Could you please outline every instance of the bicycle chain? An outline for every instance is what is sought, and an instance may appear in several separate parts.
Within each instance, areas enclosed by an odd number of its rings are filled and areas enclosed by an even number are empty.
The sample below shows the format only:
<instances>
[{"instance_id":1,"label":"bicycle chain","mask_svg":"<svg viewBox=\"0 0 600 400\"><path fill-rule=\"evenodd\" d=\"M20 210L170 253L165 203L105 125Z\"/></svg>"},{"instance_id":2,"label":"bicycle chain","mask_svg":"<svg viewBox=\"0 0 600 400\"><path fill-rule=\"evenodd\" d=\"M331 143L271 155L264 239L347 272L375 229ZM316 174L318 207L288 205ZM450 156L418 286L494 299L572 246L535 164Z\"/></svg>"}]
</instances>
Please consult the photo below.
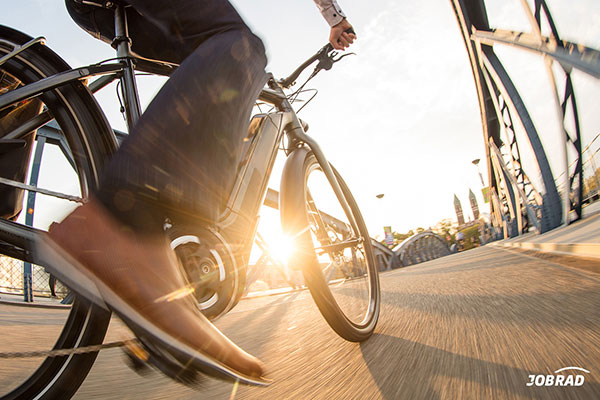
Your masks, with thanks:
<instances>
[{"instance_id":1,"label":"bicycle chain","mask_svg":"<svg viewBox=\"0 0 600 400\"><path fill-rule=\"evenodd\" d=\"M118 341L97 345L93 345L76 348L57 349L40 351L22 352L8 352L0 353L0 359L19 358L49 357L59 357L96 352L104 349L121 347L138 343L137 339L127 339L129 340Z\"/></svg>"}]
</instances>

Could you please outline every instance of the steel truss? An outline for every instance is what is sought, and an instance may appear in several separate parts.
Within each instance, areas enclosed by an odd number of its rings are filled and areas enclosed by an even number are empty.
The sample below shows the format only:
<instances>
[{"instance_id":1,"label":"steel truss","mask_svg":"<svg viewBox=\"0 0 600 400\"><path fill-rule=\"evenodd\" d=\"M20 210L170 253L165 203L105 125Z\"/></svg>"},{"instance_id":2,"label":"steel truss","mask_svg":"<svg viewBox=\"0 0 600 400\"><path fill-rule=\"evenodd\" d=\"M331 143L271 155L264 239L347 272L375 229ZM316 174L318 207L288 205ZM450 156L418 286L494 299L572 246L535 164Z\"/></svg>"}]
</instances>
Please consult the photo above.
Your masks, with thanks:
<instances>
[{"instance_id":1,"label":"steel truss","mask_svg":"<svg viewBox=\"0 0 600 400\"><path fill-rule=\"evenodd\" d=\"M583 177L580 128L576 100L571 78L571 69L576 68L600 79L600 52L581 45L561 40L545 0L534 0L532 9L526 0L520 0L531 23L532 33L490 29L484 0L451 0L471 64L480 106L487 160L493 224L504 231L504 237L513 237L533 228L542 233L580 218L583 199ZM565 182L562 202L546 155L533 122L519 94L493 48L493 44L506 44L543 55L555 94L557 112L561 120L565 141L564 158ZM520 153L515 132L515 123L522 127L533 151L542 180L543 189L540 194L534 187L522 167ZM561 98L553 66L554 60L559 63L565 89ZM576 154L574 171L570 173L566 145L572 144ZM548 38L542 35L543 21L551 28ZM574 211L574 218L569 219L569 211ZM574 131L569 133L568 126L574 126Z\"/></svg>"},{"instance_id":2,"label":"steel truss","mask_svg":"<svg viewBox=\"0 0 600 400\"><path fill-rule=\"evenodd\" d=\"M450 248L444 239L439 235L429 231L425 231L414 235L406 239L401 243L394 247L393 251L402 266L408 266L428 261L451 254Z\"/></svg>"}]
</instances>

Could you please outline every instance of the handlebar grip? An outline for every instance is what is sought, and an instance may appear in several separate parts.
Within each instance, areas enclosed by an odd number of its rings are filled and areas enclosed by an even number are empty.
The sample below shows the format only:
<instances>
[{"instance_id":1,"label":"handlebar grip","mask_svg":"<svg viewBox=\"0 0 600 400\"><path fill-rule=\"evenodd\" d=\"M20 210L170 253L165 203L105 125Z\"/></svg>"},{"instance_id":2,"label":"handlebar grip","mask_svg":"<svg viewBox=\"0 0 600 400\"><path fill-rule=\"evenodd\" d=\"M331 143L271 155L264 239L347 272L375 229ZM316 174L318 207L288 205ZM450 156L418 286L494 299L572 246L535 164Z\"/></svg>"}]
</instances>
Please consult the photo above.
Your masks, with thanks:
<instances>
[{"instance_id":1,"label":"handlebar grip","mask_svg":"<svg viewBox=\"0 0 600 400\"><path fill-rule=\"evenodd\" d=\"M322 50L326 53L328 53L334 50L333 45L332 47L331 43L327 43L323 48ZM354 27L351 27L344 31L345 33L352 34L356 34L353 28Z\"/></svg>"},{"instance_id":2,"label":"handlebar grip","mask_svg":"<svg viewBox=\"0 0 600 400\"><path fill-rule=\"evenodd\" d=\"M330 42L324 48L327 54L328 53L334 49ZM352 26L344 31L345 33L357 35L353 28Z\"/></svg>"}]
</instances>

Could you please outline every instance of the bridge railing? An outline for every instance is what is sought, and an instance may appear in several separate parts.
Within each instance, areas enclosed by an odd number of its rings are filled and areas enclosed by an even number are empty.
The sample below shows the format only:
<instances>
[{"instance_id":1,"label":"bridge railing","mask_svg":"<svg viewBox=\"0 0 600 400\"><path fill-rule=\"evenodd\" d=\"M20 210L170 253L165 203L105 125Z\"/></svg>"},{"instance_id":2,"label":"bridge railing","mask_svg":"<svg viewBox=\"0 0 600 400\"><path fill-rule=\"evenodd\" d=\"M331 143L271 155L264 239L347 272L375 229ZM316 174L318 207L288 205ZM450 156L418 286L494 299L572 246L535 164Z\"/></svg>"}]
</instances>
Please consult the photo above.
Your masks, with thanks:
<instances>
[{"instance_id":1,"label":"bridge railing","mask_svg":"<svg viewBox=\"0 0 600 400\"><path fill-rule=\"evenodd\" d=\"M402 266L406 266L428 261L451 254L451 251L446 241L440 236L430 231L420 233L416 234L406 239L395 247L393 249L395 256Z\"/></svg>"}]
</instances>

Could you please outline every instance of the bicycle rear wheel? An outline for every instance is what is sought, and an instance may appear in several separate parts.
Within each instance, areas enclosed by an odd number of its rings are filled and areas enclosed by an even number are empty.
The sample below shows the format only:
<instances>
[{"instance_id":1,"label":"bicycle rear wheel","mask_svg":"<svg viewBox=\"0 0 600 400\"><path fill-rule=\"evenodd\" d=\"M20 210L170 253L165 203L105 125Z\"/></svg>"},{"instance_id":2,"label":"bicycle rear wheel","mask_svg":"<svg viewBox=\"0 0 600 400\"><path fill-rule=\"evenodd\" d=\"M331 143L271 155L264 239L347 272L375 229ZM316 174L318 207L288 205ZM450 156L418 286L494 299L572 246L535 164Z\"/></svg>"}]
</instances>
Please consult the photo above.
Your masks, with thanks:
<instances>
[{"instance_id":1,"label":"bicycle rear wheel","mask_svg":"<svg viewBox=\"0 0 600 400\"><path fill-rule=\"evenodd\" d=\"M106 119L89 91L79 81L45 93L35 98L12 105L0 111L0 120L21 114L15 112L34 103L37 117L44 115L52 128L46 137L38 132L37 149L42 143L54 146L54 154L64 154L68 160L63 162L70 172L62 176L51 178L63 169L58 168L50 151L41 158L40 183L45 173L48 182L54 182L56 187L43 187L58 193L58 196L37 194L35 212L37 221L32 227L25 223L24 213L33 216L34 209L25 207L25 212L21 211L23 198L33 196L34 191L25 196L10 185L0 185L14 193L14 215L5 211L0 221L0 252L9 263L31 262L35 239L54 221L59 221L74 208L75 203L60 198L62 194L77 197L82 201L96 188L103 164L116 147L116 143ZM1 353L74 348L102 343L110 320L110 313L76 297L70 308L40 308L0 306L0 320L5 319L7 323L0 322L0 336L4 338L0 348ZM0 396L4 399L41 399L70 398L82 383L96 358L97 352L51 358L5 359L0 361ZM69 69L68 65L46 46L37 44L0 64L0 79L4 80L3 93ZM0 26L0 58L32 38L8 27ZM2 139L20 125L3 124L11 128L0 133L0 145L9 150L18 145L20 139L9 141ZM20 177L2 170L0 176L25 183L26 174ZM24 136L33 142L34 128ZM64 189L67 174L73 180L65 185L71 188ZM28 158L31 150L20 155ZM33 266L42 275L42 267Z\"/></svg>"},{"instance_id":2,"label":"bicycle rear wheel","mask_svg":"<svg viewBox=\"0 0 600 400\"><path fill-rule=\"evenodd\" d=\"M357 231L352 226L314 154L305 148L300 148L291 155L282 175L280 205L283 230L294 240L294 252L290 259L292 269L302 269L305 281L319 309L331 327L341 336L347 340L356 342L366 340L372 333L378 320L380 304L379 280L370 238L361 214L353 197L340 175L333 170L357 226Z\"/></svg>"}]
</instances>

